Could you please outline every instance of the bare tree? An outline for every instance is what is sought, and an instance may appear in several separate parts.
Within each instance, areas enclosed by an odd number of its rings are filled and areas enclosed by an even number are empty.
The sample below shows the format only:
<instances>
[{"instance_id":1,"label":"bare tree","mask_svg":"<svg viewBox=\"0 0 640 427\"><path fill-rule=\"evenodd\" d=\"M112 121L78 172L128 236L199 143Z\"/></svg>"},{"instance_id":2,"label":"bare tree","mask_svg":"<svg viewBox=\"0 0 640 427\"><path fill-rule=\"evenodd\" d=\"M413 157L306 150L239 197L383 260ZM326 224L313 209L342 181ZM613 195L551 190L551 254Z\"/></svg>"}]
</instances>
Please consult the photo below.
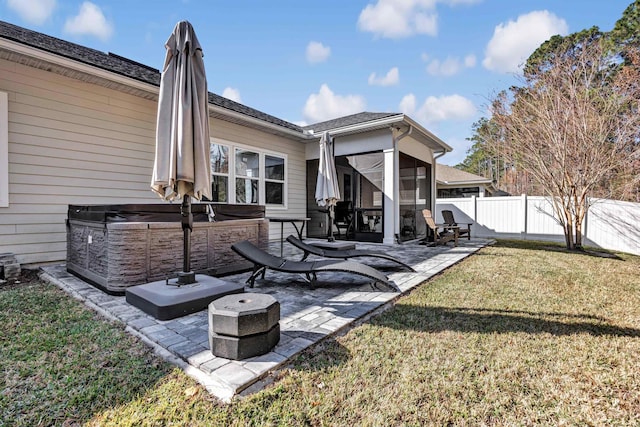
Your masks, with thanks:
<instances>
[{"instance_id":1,"label":"bare tree","mask_svg":"<svg viewBox=\"0 0 640 427\"><path fill-rule=\"evenodd\" d=\"M570 44L557 43L545 47L544 60L530 61L521 80L522 85L501 93L492 100L492 120L500 130L487 144L489 151L500 154L511 164L528 173L552 202L554 211L564 230L567 249L582 248L582 224L589 205L588 197L599 196L615 197L638 185L638 175L634 176L633 159L638 159L639 151L637 141L640 120L637 83L640 79L637 63L626 67L625 73L617 72L620 62L607 52L606 44L598 31L587 34L580 40L572 39ZM595 194L604 189L610 194Z\"/></svg>"}]
</instances>

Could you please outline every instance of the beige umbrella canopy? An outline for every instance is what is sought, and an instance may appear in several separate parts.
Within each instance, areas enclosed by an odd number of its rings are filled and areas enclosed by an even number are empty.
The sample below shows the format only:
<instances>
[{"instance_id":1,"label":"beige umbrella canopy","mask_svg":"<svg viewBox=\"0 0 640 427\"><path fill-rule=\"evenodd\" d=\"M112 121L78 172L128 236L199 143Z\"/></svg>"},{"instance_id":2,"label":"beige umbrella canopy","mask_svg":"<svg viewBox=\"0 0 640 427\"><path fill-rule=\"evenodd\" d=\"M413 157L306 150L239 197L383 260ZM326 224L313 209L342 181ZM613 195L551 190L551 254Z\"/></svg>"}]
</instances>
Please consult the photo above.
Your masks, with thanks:
<instances>
[{"instance_id":1,"label":"beige umbrella canopy","mask_svg":"<svg viewBox=\"0 0 640 427\"><path fill-rule=\"evenodd\" d=\"M328 132L324 132L319 142L319 164L315 196L316 201L319 207L328 207L329 217L329 227L328 240L333 242L333 226L335 205L340 198L340 194L338 181L333 152L333 140Z\"/></svg>"},{"instance_id":2,"label":"beige umbrella canopy","mask_svg":"<svg viewBox=\"0 0 640 427\"><path fill-rule=\"evenodd\" d=\"M208 94L202 49L191 24L185 20L177 24L165 45L166 55L161 78L157 120L155 160L151 185L152 190L165 200L172 200L187 195L200 200L204 196L211 199L211 174L209 150Z\"/></svg>"},{"instance_id":3,"label":"beige umbrella canopy","mask_svg":"<svg viewBox=\"0 0 640 427\"><path fill-rule=\"evenodd\" d=\"M184 265L183 272L178 274L178 284L194 283L195 279L194 273L190 271L190 233L192 229L192 219L190 197L201 200L203 196L211 199L211 172L209 150L208 93L202 50L191 23L182 20L175 27L171 35L165 44L166 52L160 87L157 120L155 160L150 188L163 199L169 201L182 198L182 226L184 233Z\"/></svg>"}]
</instances>

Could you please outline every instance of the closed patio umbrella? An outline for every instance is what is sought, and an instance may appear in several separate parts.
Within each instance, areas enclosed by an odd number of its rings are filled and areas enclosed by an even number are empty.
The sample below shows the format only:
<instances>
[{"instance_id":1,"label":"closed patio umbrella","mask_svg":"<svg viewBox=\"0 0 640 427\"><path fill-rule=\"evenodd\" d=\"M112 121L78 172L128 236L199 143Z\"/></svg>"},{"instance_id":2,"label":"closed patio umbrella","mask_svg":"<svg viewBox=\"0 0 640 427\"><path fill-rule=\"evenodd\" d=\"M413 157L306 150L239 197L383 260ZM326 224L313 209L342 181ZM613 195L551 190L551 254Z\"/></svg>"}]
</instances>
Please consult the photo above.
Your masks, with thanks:
<instances>
[{"instance_id":1,"label":"closed patio umbrella","mask_svg":"<svg viewBox=\"0 0 640 427\"><path fill-rule=\"evenodd\" d=\"M319 207L327 207L329 211L329 226L328 241L334 241L333 232L334 210L337 202L340 198L340 194L333 152L333 140L328 132L324 132L319 142L319 164L315 196L316 201Z\"/></svg>"},{"instance_id":2,"label":"closed patio umbrella","mask_svg":"<svg viewBox=\"0 0 640 427\"><path fill-rule=\"evenodd\" d=\"M166 54L161 79L157 117L156 148L155 159L151 184L151 189L163 199L169 201L182 198L181 214L184 239L183 246L183 272L178 274L178 285L195 283L195 276L190 267L190 234L192 230L193 219L191 211L191 197L200 200L204 196L211 200L211 177L208 111L208 92L202 50L192 25L186 21L180 21L176 26L165 44Z\"/></svg>"}]
</instances>

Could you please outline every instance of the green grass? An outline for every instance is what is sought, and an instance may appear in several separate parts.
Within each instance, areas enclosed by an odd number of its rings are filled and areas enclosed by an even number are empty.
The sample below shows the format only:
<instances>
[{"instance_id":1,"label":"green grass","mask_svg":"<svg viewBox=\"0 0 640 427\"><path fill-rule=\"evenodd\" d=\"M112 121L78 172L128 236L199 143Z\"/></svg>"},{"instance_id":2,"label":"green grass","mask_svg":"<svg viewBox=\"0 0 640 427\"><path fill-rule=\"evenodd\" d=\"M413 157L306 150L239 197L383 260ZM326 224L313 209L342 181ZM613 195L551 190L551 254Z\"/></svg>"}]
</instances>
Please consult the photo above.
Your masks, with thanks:
<instances>
[{"instance_id":1,"label":"green grass","mask_svg":"<svg viewBox=\"0 0 640 427\"><path fill-rule=\"evenodd\" d=\"M273 383L263 391L227 404L220 403L189 377L155 358L145 347L130 337L119 326L105 322L53 287L34 283L0 291L0 320L3 327L0 362L3 373L0 398L0 425L71 425L75 422L96 425L439 425L640 425L640 258L622 254L617 257L592 256L588 253L566 252L559 247L543 243L501 241L469 258L399 300L395 307L340 337L330 339L298 356L289 367L273 375Z\"/></svg>"}]
</instances>

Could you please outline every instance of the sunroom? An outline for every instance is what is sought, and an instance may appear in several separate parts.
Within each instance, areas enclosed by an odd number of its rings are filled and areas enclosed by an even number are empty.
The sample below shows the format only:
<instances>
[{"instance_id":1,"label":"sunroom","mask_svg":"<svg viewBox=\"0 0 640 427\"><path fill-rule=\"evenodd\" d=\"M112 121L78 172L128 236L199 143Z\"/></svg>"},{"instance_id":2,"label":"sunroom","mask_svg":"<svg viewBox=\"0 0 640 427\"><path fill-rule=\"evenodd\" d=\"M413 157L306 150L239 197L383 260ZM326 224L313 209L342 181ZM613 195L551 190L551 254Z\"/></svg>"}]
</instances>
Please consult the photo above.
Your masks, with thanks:
<instances>
[{"instance_id":1,"label":"sunroom","mask_svg":"<svg viewBox=\"0 0 640 427\"><path fill-rule=\"evenodd\" d=\"M374 242L389 244L423 238L427 234L421 211L435 207L435 169L436 159L453 149L412 119L403 114L393 113L371 113L365 112L309 126L304 129L318 137L327 130L334 139L333 147L341 197L335 211L334 236L339 239ZM329 232L327 211L317 206L313 192L318 172L319 146L316 140L306 143L307 177L307 215L310 219L306 233L310 237L326 237Z\"/></svg>"}]
</instances>

